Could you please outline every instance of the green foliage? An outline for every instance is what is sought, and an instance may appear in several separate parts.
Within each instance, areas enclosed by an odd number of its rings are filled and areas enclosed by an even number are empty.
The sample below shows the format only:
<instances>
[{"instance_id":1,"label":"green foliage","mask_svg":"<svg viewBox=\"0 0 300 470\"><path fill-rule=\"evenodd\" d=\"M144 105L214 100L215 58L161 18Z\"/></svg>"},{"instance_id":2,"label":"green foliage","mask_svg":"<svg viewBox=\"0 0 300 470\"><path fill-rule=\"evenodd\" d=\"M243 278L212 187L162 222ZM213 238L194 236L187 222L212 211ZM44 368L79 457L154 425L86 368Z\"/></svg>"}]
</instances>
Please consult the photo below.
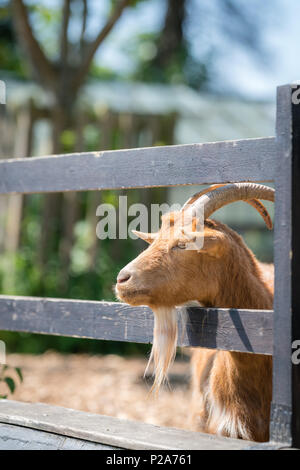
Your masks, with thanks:
<instances>
[{"instance_id":1,"label":"green foliage","mask_svg":"<svg viewBox=\"0 0 300 470\"><path fill-rule=\"evenodd\" d=\"M18 367L16 367L15 370L17 374L18 375L21 382L23 382L23 375L21 369Z\"/></svg>"},{"instance_id":2,"label":"green foliage","mask_svg":"<svg viewBox=\"0 0 300 470\"><path fill-rule=\"evenodd\" d=\"M60 252L61 241L63 237L62 226L63 219L61 214L57 217L51 243L47 251L47 258L44 266L40 265L38 256L41 237L41 226L45 196L37 194L24 196L23 213L21 225L20 249L15 253L1 253L0 262L0 293L8 295L72 298L86 300L116 300L113 289L118 271L133 258L144 247L143 242L131 240L96 240L95 227L96 218L95 209L91 211L94 196L99 197L99 202L114 204L117 210L119 191L102 191L101 193L83 192L78 194L78 218L73 229L73 240L67 282L62 282L61 273L63 268ZM6 343L7 351L15 353L43 353L50 348L65 353L80 352L128 354L147 353L149 346L134 344L61 337L23 333L1 332L0 337ZM101 127L97 125L87 125L84 130L84 149L93 151L101 148ZM61 135L64 152L74 151L76 131L69 129ZM112 134L110 147L117 148L120 144L120 131L117 126ZM141 201L141 190L132 190L127 193L129 197L129 204ZM90 251L95 243L96 252L91 266ZM162 200L159 196L160 188L152 191L158 202Z\"/></svg>"},{"instance_id":3,"label":"green foliage","mask_svg":"<svg viewBox=\"0 0 300 470\"><path fill-rule=\"evenodd\" d=\"M45 195L30 195L24 197L24 208L21 229L20 249L15 253L1 253L0 262L0 292L4 294L32 296L59 297L92 300L116 300L112 288L119 270L134 257L143 246L140 242L130 240L98 240L94 247L95 237L93 223L96 214L89 214L92 193L81 193L79 197L78 212L78 219L74 225L71 258L66 281L62 279L61 271L65 268L62 264L61 247L63 236L63 215L61 211L53 222L53 235L47 251L47 259L45 263L39 263L39 248L41 237L41 224L45 199ZM64 352L86 351L103 353L108 352L127 354L135 354L140 351L145 352L149 347L133 344L86 340L20 333L1 332L1 339L5 341L8 352L40 353L52 348ZM43 5L35 0L26 3L34 33L49 58L58 63L58 54L63 2L59 2L51 7ZM0 6L0 57L1 67L19 76L27 77L27 59L17 44L12 24L12 12L9 1L4 1ZM84 149L88 151L100 150L103 137L100 126L86 125L84 131ZM75 127L63 130L61 137L62 151L67 153L76 150L76 132ZM93 63L89 73L91 78L111 80L118 78L116 74L98 64ZM114 126L111 137L110 148L115 149L122 147L122 137L119 127ZM101 201L117 205L119 191L103 191L101 195ZM80 46L79 37L72 34L71 38L75 64ZM140 202L141 192L132 190L129 194L129 203ZM72 23L78 26L82 23L77 11L72 10ZM143 53L146 58L152 58L146 43ZM90 251L95 248L96 253L91 263ZM141 2L132 0L131 7ZM9 379L5 385L14 387ZM113 0L109 3L112 9L115 5ZM173 143L165 142L161 136L161 143ZM89 16L93 9L89 7ZM77 29L80 35L81 28Z\"/></svg>"},{"instance_id":4,"label":"green foliage","mask_svg":"<svg viewBox=\"0 0 300 470\"><path fill-rule=\"evenodd\" d=\"M93 79L107 81L111 81L116 80L120 77L117 73L110 69L106 67L104 67L100 65L95 62L93 62L90 69L89 74L90 78Z\"/></svg>"},{"instance_id":5,"label":"green foliage","mask_svg":"<svg viewBox=\"0 0 300 470\"><path fill-rule=\"evenodd\" d=\"M41 224L45 195L32 195L24 197L24 210L21 229L21 241L18 253L1 253L0 262L0 293L14 295L59 297L92 300L115 300L112 288L119 270L132 259L144 248L143 242L130 240L97 240L97 246L93 246L95 238L94 228L91 223L96 214L89 214L93 193L80 193L78 208L79 216L74 226L70 265L66 283L62 281L61 241L63 237L63 216L61 212L54 222L53 237L47 251L47 261L41 266L38 257L38 251L41 237ZM209 82L215 58L210 49L197 61L191 52L191 45L186 38L185 31L181 43L162 66L157 59L162 44L161 31L139 35L126 42L125 52L135 59L136 69L130 77L147 82L186 83L196 88L200 88ZM132 344L37 335L33 334L2 332L1 337L6 343L8 352L42 353L48 349L54 349L64 352L87 352L133 354L148 351L148 346ZM61 6L63 2L58 2L56 6L49 8L36 1L25 2L30 12L30 20L37 38L51 59L57 60L59 34L61 23ZM12 24L10 2L5 1L0 4L0 62L2 70L6 70L20 77L28 77L27 62L17 46ZM104 136L99 125L86 125L84 131L84 150L89 151L100 150ZM76 129L68 128L61 133L62 152L72 152L76 147ZM89 73L89 78L112 80L118 78L116 73L94 62ZM113 129L109 148L118 150L122 145L122 133L116 125ZM102 191L101 202L117 205L119 191ZM129 204L141 201L147 190L133 190L128 192ZM152 190L151 198L145 198L150 202L162 202L165 197L161 197L163 189ZM73 37L72 49L75 61L80 47L78 37ZM171 144L166 130L166 136L160 135L158 145ZM234 2L227 0L224 4L229 5L231 16ZM258 241L256 235L249 235L254 244ZM94 247L96 252L91 264L91 254ZM203 14L199 31L206 20ZM9 388L14 387L9 379L6 384ZM131 5L135 6L139 1L133 0ZM111 9L117 0L111 0ZM20 370L17 374L21 380Z\"/></svg>"},{"instance_id":6,"label":"green foliage","mask_svg":"<svg viewBox=\"0 0 300 470\"><path fill-rule=\"evenodd\" d=\"M30 21L34 34L49 58L54 61L58 61L59 44L62 19L63 1L58 2L56 5L43 5L37 1L26 2L26 7L29 13ZM26 57L20 49L13 27L11 2L7 0L0 1L0 69L12 73L13 76L24 79L32 78ZM102 66L94 61L89 71L89 77L93 79L112 80L118 78L117 74L108 68ZM80 2L75 3L73 14L77 29L81 27L81 10L76 8L80 5ZM73 49L78 49L78 36L74 42L70 41ZM116 3L115 2L111 0L110 5L112 11ZM135 4L146 0L137 0L131 3Z\"/></svg>"},{"instance_id":7,"label":"green foliage","mask_svg":"<svg viewBox=\"0 0 300 470\"><path fill-rule=\"evenodd\" d=\"M191 55L188 43L184 40L168 60L168 61L163 67L157 59L160 45L160 32L156 33L144 33L132 38L124 48L126 53L134 59L138 59L136 68L132 74L132 78L138 81L175 84L180 83L186 84L194 88L200 89L209 82L212 59L209 53L201 61L197 60Z\"/></svg>"},{"instance_id":8,"label":"green foliage","mask_svg":"<svg viewBox=\"0 0 300 470\"><path fill-rule=\"evenodd\" d=\"M17 385L16 383L16 379L7 374L10 374L17 375L20 383L23 381L23 376L21 371L20 368L16 367L11 367L7 365L0 365L0 383L6 384L7 390L12 394L13 394L15 390ZM8 396L8 394L0 395L0 399L6 399Z\"/></svg>"},{"instance_id":9,"label":"green foliage","mask_svg":"<svg viewBox=\"0 0 300 470\"><path fill-rule=\"evenodd\" d=\"M7 385L11 393L14 393L15 389L15 384L14 380L10 377L6 377L5 376L4 381Z\"/></svg>"},{"instance_id":10,"label":"green foliage","mask_svg":"<svg viewBox=\"0 0 300 470\"><path fill-rule=\"evenodd\" d=\"M2 71L4 70L20 78L24 78L28 76L28 69L26 63L22 59L15 39L12 22L10 6L8 2L4 2L0 6L0 67Z\"/></svg>"}]
</instances>

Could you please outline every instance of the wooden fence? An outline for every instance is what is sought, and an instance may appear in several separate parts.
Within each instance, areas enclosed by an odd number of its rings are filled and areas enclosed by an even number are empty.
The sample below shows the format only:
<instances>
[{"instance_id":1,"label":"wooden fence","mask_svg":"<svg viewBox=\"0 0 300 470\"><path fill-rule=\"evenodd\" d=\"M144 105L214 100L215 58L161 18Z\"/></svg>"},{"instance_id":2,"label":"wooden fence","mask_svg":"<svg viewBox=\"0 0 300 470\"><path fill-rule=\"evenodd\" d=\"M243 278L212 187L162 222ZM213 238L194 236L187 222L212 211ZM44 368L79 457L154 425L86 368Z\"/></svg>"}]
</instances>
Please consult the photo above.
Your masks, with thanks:
<instances>
[{"instance_id":1,"label":"wooden fence","mask_svg":"<svg viewBox=\"0 0 300 470\"><path fill-rule=\"evenodd\" d=\"M204 308L190 308L186 332L180 344L184 346L195 346L273 355L273 396L272 400L269 443L257 444L240 440L156 427L140 423L128 423L111 418L40 404L24 404L6 400L0 401L0 442L21 442L25 435L29 448L43 441L44 448L61 448L61 435L69 438L62 444L67 448L180 449L227 448L300 448L300 365L292 364L293 342L300 339L300 109L297 103L298 88L293 85L278 87L277 100L277 122L276 137L211 143L86 153L0 161L0 193L33 193L134 188L248 181L274 182L276 191L274 252L275 258L275 290L274 311ZM0 296L0 330L21 331L58 335L149 343L152 339L153 321L151 311L146 307L131 307L118 303Z\"/></svg>"}]
</instances>

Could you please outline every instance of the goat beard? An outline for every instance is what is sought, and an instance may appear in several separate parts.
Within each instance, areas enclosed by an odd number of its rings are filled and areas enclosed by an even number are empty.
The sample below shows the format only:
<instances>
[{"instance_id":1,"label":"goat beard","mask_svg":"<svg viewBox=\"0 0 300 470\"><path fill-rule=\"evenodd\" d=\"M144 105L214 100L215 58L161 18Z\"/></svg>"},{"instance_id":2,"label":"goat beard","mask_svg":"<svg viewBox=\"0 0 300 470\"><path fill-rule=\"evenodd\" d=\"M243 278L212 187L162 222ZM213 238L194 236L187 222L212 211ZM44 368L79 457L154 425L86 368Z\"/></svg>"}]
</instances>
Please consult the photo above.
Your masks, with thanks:
<instances>
[{"instance_id":1,"label":"goat beard","mask_svg":"<svg viewBox=\"0 0 300 470\"><path fill-rule=\"evenodd\" d=\"M154 315L154 323L153 344L149 360L145 372L146 374L152 362L153 362L154 376L154 382L149 392L157 394L162 384L167 382L167 378L170 367L174 361L176 353L178 334L178 323L177 321L178 313L176 308L157 307L153 309ZM182 333L185 329L185 317L186 309L180 309L179 312L181 314L182 326Z\"/></svg>"}]
</instances>

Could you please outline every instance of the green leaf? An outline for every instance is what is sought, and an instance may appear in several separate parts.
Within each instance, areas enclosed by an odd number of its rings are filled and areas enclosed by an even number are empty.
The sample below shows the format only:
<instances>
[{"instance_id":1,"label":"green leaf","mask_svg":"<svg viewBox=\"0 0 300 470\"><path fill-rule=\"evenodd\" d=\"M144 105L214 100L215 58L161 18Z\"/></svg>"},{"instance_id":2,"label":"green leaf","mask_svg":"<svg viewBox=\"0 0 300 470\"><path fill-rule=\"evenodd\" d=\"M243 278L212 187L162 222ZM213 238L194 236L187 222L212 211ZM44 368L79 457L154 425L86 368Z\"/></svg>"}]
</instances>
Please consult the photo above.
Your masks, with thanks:
<instances>
[{"instance_id":1,"label":"green leaf","mask_svg":"<svg viewBox=\"0 0 300 470\"><path fill-rule=\"evenodd\" d=\"M21 382L23 382L23 376L20 368L18 367L16 367L15 370L19 377Z\"/></svg>"},{"instance_id":2,"label":"green leaf","mask_svg":"<svg viewBox=\"0 0 300 470\"><path fill-rule=\"evenodd\" d=\"M5 377L4 381L5 381L10 390L11 393L13 393L15 389L15 384L14 380L10 377Z\"/></svg>"},{"instance_id":3,"label":"green leaf","mask_svg":"<svg viewBox=\"0 0 300 470\"><path fill-rule=\"evenodd\" d=\"M0 399L7 399L7 395L0 395Z\"/></svg>"}]
</instances>

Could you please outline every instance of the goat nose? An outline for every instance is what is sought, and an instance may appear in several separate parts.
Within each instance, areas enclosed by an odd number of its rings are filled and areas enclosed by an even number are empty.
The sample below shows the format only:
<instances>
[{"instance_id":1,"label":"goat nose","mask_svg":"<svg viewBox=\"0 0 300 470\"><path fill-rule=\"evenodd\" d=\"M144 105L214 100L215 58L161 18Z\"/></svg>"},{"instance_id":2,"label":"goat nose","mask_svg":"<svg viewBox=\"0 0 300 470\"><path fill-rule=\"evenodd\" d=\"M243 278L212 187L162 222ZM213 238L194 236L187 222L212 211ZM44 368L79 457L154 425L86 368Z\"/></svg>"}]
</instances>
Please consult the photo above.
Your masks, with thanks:
<instances>
[{"instance_id":1,"label":"goat nose","mask_svg":"<svg viewBox=\"0 0 300 470\"><path fill-rule=\"evenodd\" d=\"M131 275L128 271L122 270L121 270L117 277L117 283L123 283L129 280L131 276Z\"/></svg>"}]
</instances>

